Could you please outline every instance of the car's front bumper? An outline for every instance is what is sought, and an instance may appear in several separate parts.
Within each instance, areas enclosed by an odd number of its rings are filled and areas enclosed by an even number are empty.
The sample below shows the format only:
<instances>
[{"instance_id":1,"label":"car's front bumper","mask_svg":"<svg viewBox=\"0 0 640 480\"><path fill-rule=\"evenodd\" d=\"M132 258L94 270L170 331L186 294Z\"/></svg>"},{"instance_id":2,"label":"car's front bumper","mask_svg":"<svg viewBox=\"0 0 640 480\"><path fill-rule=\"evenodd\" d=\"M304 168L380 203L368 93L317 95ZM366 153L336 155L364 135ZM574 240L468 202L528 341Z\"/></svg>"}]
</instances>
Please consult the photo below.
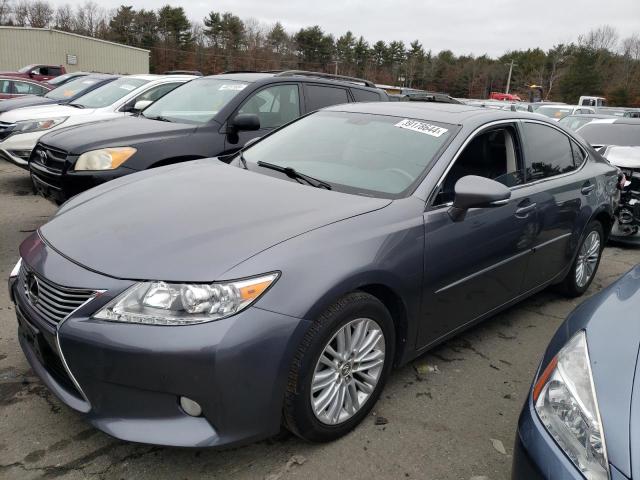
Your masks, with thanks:
<instances>
[{"instance_id":1,"label":"car's front bumper","mask_svg":"<svg viewBox=\"0 0 640 480\"><path fill-rule=\"evenodd\" d=\"M106 290L60 323L53 326L43 318L28 300L20 280L13 282L11 288L19 320L20 344L30 364L43 381L65 404L84 414L89 422L106 433L124 440L174 446L223 446L254 441L277 433L280 427L282 405L291 358L308 325L306 321L253 307L232 317L218 321L192 326L159 326L127 324L91 319L90 315L133 283L102 276L75 265L55 252L34 235L20 248L24 263L37 274L46 273L48 280L54 283ZM188 416L179 406L179 396L186 396L202 405L203 414L199 417Z\"/></svg>"},{"instance_id":2,"label":"car's front bumper","mask_svg":"<svg viewBox=\"0 0 640 480\"><path fill-rule=\"evenodd\" d=\"M0 141L0 158L12 163L24 169L28 169L28 162L30 154L43 132L33 132L35 133L15 134L15 133Z\"/></svg>"},{"instance_id":3,"label":"car's front bumper","mask_svg":"<svg viewBox=\"0 0 640 480\"><path fill-rule=\"evenodd\" d=\"M529 396L520 417L515 441L513 457L512 480L584 480L583 476L559 447L539 419L532 402L531 396ZM610 465L611 480L630 480L619 471L614 466Z\"/></svg>"}]
</instances>

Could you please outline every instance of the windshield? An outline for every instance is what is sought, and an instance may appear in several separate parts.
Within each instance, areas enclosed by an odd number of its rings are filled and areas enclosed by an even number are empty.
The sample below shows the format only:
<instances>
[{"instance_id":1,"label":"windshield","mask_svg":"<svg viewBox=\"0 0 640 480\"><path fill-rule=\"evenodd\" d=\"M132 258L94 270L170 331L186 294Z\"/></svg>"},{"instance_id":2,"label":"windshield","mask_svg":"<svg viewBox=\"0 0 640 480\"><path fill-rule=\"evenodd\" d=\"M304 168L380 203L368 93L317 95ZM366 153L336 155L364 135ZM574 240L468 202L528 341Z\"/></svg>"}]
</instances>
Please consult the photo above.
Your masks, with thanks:
<instances>
[{"instance_id":1,"label":"windshield","mask_svg":"<svg viewBox=\"0 0 640 480\"><path fill-rule=\"evenodd\" d=\"M86 78L82 77L77 79L69 81L63 85L52 90L45 95L46 98L57 100L62 100L71 98L76 96L98 82L100 80L93 78Z\"/></svg>"},{"instance_id":2,"label":"windshield","mask_svg":"<svg viewBox=\"0 0 640 480\"><path fill-rule=\"evenodd\" d=\"M636 124L595 123L591 123L581 128L579 134L593 146L606 146L610 145L623 146L640 146L640 123Z\"/></svg>"},{"instance_id":3,"label":"windshield","mask_svg":"<svg viewBox=\"0 0 640 480\"><path fill-rule=\"evenodd\" d=\"M594 120L595 118L586 117L566 116L559 121L559 125L560 124L574 131L575 131L584 125Z\"/></svg>"},{"instance_id":4,"label":"windshield","mask_svg":"<svg viewBox=\"0 0 640 480\"><path fill-rule=\"evenodd\" d=\"M160 118L181 123L203 124L208 122L235 96L249 84L249 83L224 79L199 79L187 83L164 96L144 110L143 115L148 118Z\"/></svg>"},{"instance_id":5,"label":"windshield","mask_svg":"<svg viewBox=\"0 0 640 480\"><path fill-rule=\"evenodd\" d=\"M571 114L573 110L573 107L545 106L541 106L535 110L535 113L541 114L554 119L559 119Z\"/></svg>"},{"instance_id":6,"label":"windshield","mask_svg":"<svg viewBox=\"0 0 640 480\"><path fill-rule=\"evenodd\" d=\"M320 111L293 123L247 149L243 154L250 169L269 175L283 176L273 170L260 167L257 162L261 161L292 168L301 173L330 184L333 189L350 193L387 198L398 198L406 195L421 177L426 168L452 136L455 126L434 122L371 114Z\"/></svg>"},{"instance_id":7,"label":"windshield","mask_svg":"<svg viewBox=\"0 0 640 480\"><path fill-rule=\"evenodd\" d=\"M19 73L27 73L34 69L35 65L28 65L18 70Z\"/></svg>"},{"instance_id":8,"label":"windshield","mask_svg":"<svg viewBox=\"0 0 640 480\"><path fill-rule=\"evenodd\" d=\"M98 108L107 107L141 86L149 82L149 80L134 78L123 77L96 89L82 96L73 102L73 104L80 105L89 108Z\"/></svg>"}]
</instances>

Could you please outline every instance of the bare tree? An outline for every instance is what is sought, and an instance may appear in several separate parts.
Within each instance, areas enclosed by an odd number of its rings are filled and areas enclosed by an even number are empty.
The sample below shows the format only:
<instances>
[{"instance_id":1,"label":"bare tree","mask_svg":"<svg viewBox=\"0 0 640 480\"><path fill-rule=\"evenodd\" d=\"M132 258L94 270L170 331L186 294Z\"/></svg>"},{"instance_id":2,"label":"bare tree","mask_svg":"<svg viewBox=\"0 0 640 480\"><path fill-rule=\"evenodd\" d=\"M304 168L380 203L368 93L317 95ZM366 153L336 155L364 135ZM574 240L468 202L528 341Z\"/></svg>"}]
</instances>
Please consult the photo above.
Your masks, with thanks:
<instances>
[{"instance_id":1,"label":"bare tree","mask_svg":"<svg viewBox=\"0 0 640 480\"><path fill-rule=\"evenodd\" d=\"M73 10L69 4L65 4L58 7L56 11L55 18L55 28L65 31L73 31L74 25L75 20Z\"/></svg>"},{"instance_id":2,"label":"bare tree","mask_svg":"<svg viewBox=\"0 0 640 480\"><path fill-rule=\"evenodd\" d=\"M28 25L28 16L29 4L28 0L19 0L15 5L13 11L13 16L14 24L21 27L24 27Z\"/></svg>"},{"instance_id":3,"label":"bare tree","mask_svg":"<svg viewBox=\"0 0 640 480\"><path fill-rule=\"evenodd\" d=\"M586 34L578 36L578 45L586 47L595 50L614 50L618 42L619 35L616 29L609 25L602 25L596 29L592 30Z\"/></svg>"},{"instance_id":4,"label":"bare tree","mask_svg":"<svg viewBox=\"0 0 640 480\"><path fill-rule=\"evenodd\" d=\"M3 25L8 23L10 19L11 11L11 5L10 0L0 0L0 25Z\"/></svg>"},{"instance_id":5,"label":"bare tree","mask_svg":"<svg viewBox=\"0 0 640 480\"><path fill-rule=\"evenodd\" d=\"M32 0L27 6L27 15L30 26L36 28L47 28L53 18L53 13L54 11L51 5L45 0Z\"/></svg>"}]
</instances>

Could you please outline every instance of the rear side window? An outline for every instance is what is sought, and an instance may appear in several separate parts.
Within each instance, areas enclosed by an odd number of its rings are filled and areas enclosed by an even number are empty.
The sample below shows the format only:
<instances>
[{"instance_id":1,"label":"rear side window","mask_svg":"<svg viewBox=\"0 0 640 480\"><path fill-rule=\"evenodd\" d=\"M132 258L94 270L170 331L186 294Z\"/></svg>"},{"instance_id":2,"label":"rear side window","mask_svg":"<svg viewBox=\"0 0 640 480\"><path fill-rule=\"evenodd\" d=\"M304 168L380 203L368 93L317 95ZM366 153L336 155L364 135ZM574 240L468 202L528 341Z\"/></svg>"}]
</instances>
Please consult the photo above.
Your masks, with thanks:
<instances>
[{"instance_id":1,"label":"rear side window","mask_svg":"<svg viewBox=\"0 0 640 480\"><path fill-rule=\"evenodd\" d=\"M61 73L61 68L59 67L49 67L48 70L49 73L47 74L50 75L59 76Z\"/></svg>"},{"instance_id":2,"label":"rear side window","mask_svg":"<svg viewBox=\"0 0 640 480\"><path fill-rule=\"evenodd\" d=\"M12 93L11 90L11 82L8 80L0 80L0 93L3 94L8 94Z\"/></svg>"},{"instance_id":3,"label":"rear side window","mask_svg":"<svg viewBox=\"0 0 640 480\"><path fill-rule=\"evenodd\" d=\"M348 103L349 101L347 90L343 88L317 85L307 85L305 90L307 110L310 111L314 111L329 106L339 104Z\"/></svg>"},{"instance_id":4,"label":"rear side window","mask_svg":"<svg viewBox=\"0 0 640 480\"><path fill-rule=\"evenodd\" d=\"M574 154L571 143L568 137L556 129L540 124L525 122L523 126L527 145L525 163L526 181L531 182L573 171L577 168L574 162Z\"/></svg>"},{"instance_id":5,"label":"rear side window","mask_svg":"<svg viewBox=\"0 0 640 480\"><path fill-rule=\"evenodd\" d=\"M26 94L41 95L45 90L41 87L37 85L26 82L15 81L14 83L15 93L20 94Z\"/></svg>"},{"instance_id":6,"label":"rear side window","mask_svg":"<svg viewBox=\"0 0 640 480\"><path fill-rule=\"evenodd\" d=\"M371 102L380 101L380 95L376 92L369 91L365 90L357 89L353 88L355 89L351 89L353 95L357 103L358 102Z\"/></svg>"}]
</instances>

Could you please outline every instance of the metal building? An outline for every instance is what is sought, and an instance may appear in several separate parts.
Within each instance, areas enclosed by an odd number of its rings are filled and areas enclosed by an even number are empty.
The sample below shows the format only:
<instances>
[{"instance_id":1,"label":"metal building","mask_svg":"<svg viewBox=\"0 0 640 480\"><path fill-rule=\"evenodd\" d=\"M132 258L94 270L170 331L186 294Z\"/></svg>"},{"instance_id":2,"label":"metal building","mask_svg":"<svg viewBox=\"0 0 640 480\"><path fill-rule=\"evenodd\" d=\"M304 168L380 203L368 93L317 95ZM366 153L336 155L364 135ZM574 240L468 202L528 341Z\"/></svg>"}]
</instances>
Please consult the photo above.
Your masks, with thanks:
<instances>
[{"instance_id":1,"label":"metal building","mask_svg":"<svg viewBox=\"0 0 640 480\"><path fill-rule=\"evenodd\" d=\"M21 27L0 26L0 71L13 71L30 64L40 64L63 65L68 72L79 71L92 71L106 73L131 74L142 74L149 73L149 51L147 50L57 30Z\"/></svg>"}]
</instances>

